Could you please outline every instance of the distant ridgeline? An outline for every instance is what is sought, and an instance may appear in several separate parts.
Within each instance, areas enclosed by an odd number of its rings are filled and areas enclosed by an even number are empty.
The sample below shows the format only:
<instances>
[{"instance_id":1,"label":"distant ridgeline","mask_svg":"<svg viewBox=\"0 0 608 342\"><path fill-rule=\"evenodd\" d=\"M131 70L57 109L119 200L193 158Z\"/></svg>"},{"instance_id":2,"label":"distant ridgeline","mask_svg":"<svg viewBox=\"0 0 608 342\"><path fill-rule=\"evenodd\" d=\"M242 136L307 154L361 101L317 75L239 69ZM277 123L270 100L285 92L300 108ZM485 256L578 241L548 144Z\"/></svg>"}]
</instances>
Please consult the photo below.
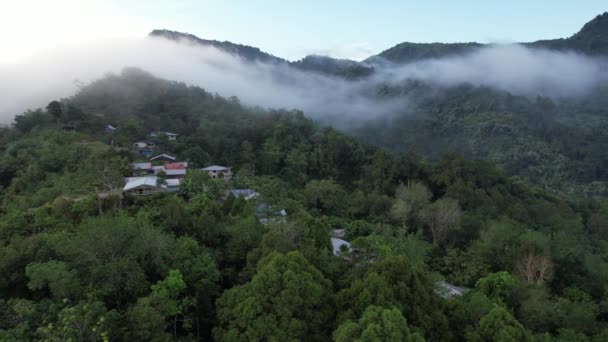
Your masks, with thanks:
<instances>
[{"instance_id":1,"label":"distant ridgeline","mask_svg":"<svg viewBox=\"0 0 608 342\"><path fill-rule=\"evenodd\" d=\"M225 41L208 40L199 38L191 34L167 30L155 30L148 34L152 37L164 38L172 40L184 40L203 45L211 46L232 54L239 56L244 60L287 64L303 70L313 71L336 76L346 76L350 78L359 78L373 74L374 66L387 62L403 64L429 59L447 57L466 54L488 45L474 42L458 43L415 43L407 42L401 43L361 62L343 59L337 59L325 56L310 55L296 62L290 62L262 51L258 48ZM594 56L603 55L608 55L608 11L598 16L584 25L579 32L568 38L551 39L520 43L525 46L562 51L570 51Z\"/></svg>"}]
</instances>

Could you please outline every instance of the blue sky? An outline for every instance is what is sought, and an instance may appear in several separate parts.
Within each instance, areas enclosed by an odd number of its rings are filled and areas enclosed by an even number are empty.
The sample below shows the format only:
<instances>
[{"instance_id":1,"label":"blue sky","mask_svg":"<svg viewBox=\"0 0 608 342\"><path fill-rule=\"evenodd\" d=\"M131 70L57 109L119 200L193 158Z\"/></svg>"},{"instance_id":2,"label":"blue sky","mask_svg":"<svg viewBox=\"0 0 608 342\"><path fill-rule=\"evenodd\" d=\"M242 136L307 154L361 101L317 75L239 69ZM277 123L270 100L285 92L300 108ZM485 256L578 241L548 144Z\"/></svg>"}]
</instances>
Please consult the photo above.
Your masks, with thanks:
<instances>
[{"instance_id":1,"label":"blue sky","mask_svg":"<svg viewBox=\"0 0 608 342\"><path fill-rule=\"evenodd\" d=\"M160 28L189 32L203 38L225 40L256 46L272 54L294 60L311 53L324 54L342 58L362 59L404 41L421 42L461 42L465 41L496 42L530 41L538 39L568 37L577 31L586 22L608 9L606 0L567 1L563 0L541 1L440 1L436 0L416 1L404 1L310 0L306 1L252 0L198 0L53 0L1 0L4 9L0 15L0 40L9 48L0 60L14 61L32 55L42 48L52 48L57 45L106 38L143 36L153 29Z\"/></svg>"}]
</instances>

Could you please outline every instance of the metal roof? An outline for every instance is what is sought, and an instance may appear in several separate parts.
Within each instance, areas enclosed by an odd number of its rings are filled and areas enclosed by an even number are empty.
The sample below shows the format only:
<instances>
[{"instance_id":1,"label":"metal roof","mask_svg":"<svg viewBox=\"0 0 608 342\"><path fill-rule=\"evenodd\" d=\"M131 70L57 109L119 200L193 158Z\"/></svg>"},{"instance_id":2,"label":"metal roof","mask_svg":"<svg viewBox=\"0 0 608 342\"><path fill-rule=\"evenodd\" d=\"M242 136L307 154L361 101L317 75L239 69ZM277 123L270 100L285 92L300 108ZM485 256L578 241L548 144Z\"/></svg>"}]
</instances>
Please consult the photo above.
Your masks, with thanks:
<instances>
[{"instance_id":1,"label":"metal roof","mask_svg":"<svg viewBox=\"0 0 608 342\"><path fill-rule=\"evenodd\" d=\"M157 187L157 177L155 176L152 176L148 177L134 177L126 178L127 182L124 187L122 191L126 191L143 186L153 187Z\"/></svg>"},{"instance_id":2,"label":"metal roof","mask_svg":"<svg viewBox=\"0 0 608 342\"><path fill-rule=\"evenodd\" d=\"M138 163L133 163L131 164L131 168L135 170L148 170L152 168L152 166L150 162L140 162Z\"/></svg>"},{"instance_id":3,"label":"metal roof","mask_svg":"<svg viewBox=\"0 0 608 342\"><path fill-rule=\"evenodd\" d=\"M160 154L149 159L152 161L157 160L155 159L160 159L164 158L169 159L173 161L177 158L176 157L166 154L162 153L164 154Z\"/></svg>"},{"instance_id":4,"label":"metal roof","mask_svg":"<svg viewBox=\"0 0 608 342\"><path fill-rule=\"evenodd\" d=\"M221 171L230 170L231 168L232 167L227 167L216 165L213 165L206 167L200 170L205 171Z\"/></svg>"}]
</instances>

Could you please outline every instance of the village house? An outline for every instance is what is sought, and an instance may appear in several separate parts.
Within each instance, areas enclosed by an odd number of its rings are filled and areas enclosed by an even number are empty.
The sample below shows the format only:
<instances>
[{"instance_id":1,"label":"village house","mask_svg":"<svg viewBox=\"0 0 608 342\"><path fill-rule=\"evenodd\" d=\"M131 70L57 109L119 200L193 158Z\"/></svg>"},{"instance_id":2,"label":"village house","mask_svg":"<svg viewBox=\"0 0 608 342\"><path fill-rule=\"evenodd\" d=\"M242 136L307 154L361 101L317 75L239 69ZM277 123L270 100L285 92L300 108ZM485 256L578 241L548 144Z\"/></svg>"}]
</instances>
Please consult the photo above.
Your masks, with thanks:
<instances>
[{"instance_id":1,"label":"village house","mask_svg":"<svg viewBox=\"0 0 608 342\"><path fill-rule=\"evenodd\" d=\"M209 176L210 177L214 179L221 179L228 180L232 179L232 176L231 167L227 167L216 165L211 165L200 170L206 172L207 172Z\"/></svg>"},{"instance_id":2,"label":"village house","mask_svg":"<svg viewBox=\"0 0 608 342\"><path fill-rule=\"evenodd\" d=\"M123 187L123 191L128 194L136 196L149 195L159 192L179 192L182 180L180 179L168 179L161 181L159 177L155 176L145 176L143 177L131 177L125 178L125 186Z\"/></svg>"},{"instance_id":3,"label":"village house","mask_svg":"<svg viewBox=\"0 0 608 342\"><path fill-rule=\"evenodd\" d=\"M264 203L260 203L256 208L255 214L259 222L263 224L267 224L271 222L284 222L287 215L286 209L276 210L270 205Z\"/></svg>"},{"instance_id":4,"label":"village house","mask_svg":"<svg viewBox=\"0 0 608 342\"><path fill-rule=\"evenodd\" d=\"M182 180L180 179L166 179L164 183L161 186L165 192L178 192L180 189L181 184Z\"/></svg>"},{"instance_id":5,"label":"village house","mask_svg":"<svg viewBox=\"0 0 608 342\"><path fill-rule=\"evenodd\" d=\"M226 197L230 196L231 194L236 198L241 197L247 201L253 199L254 199L260 196L260 194L255 191L251 189L232 189L230 190L226 190L225 193Z\"/></svg>"},{"instance_id":6,"label":"village house","mask_svg":"<svg viewBox=\"0 0 608 342\"><path fill-rule=\"evenodd\" d=\"M104 130L106 134L111 134L115 132L117 128L109 124L106 125Z\"/></svg>"},{"instance_id":7,"label":"village house","mask_svg":"<svg viewBox=\"0 0 608 342\"><path fill-rule=\"evenodd\" d=\"M148 141L140 141L133 144L134 148L143 156L149 157L148 156L152 155L155 146L154 142Z\"/></svg>"},{"instance_id":8,"label":"village house","mask_svg":"<svg viewBox=\"0 0 608 342\"><path fill-rule=\"evenodd\" d=\"M153 173L153 171L152 166L150 162L136 162L131 164L131 169L133 170L134 174L141 175L145 175Z\"/></svg>"},{"instance_id":9,"label":"village house","mask_svg":"<svg viewBox=\"0 0 608 342\"><path fill-rule=\"evenodd\" d=\"M151 158L150 159L151 162L163 162L163 163L167 162L172 163L170 162L175 162L176 159L177 158L168 154L163 153L155 156Z\"/></svg>"},{"instance_id":10,"label":"village house","mask_svg":"<svg viewBox=\"0 0 608 342\"><path fill-rule=\"evenodd\" d=\"M158 177L154 176L148 176L144 177L130 177L125 179L126 183L122 190L127 194L139 196L144 195L150 195L162 191L162 188L158 186Z\"/></svg>"},{"instance_id":11,"label":"village house","mask_svg":"<svg viewBox=\"0 0 608 342\"><path fill-rule=\"evenodd\" d=\"M169 141L175 141L178 135L179 134L168 132L161 131L157 132L154 132L150 133L150 137L155 138L162 135L166 136Z\"/></svg>"},{"instance_id":12,"label":"village house","mask_svg":"<svg viewBox=\"0 0 608 342\"><path fill-rule=\"evenodd\" d=\"M439 281L435 283L435 288L434 292L443 298L447 299L455 297L459 297L468 291L468 289L456 286L448 283L444 281Z\"/></svg>"},{"instance_id":13,"label":"village house","mask_svg":"<svg viewBox=\"0 0 608 342\"><path fill-rule=\"evenodd\" d=\"M169 163L165 164L162 171L165 173L166 178L184 178L186 174L187 170L188 164L187 162L177 162L175 163Z\"/></svg>"}]
</instances>

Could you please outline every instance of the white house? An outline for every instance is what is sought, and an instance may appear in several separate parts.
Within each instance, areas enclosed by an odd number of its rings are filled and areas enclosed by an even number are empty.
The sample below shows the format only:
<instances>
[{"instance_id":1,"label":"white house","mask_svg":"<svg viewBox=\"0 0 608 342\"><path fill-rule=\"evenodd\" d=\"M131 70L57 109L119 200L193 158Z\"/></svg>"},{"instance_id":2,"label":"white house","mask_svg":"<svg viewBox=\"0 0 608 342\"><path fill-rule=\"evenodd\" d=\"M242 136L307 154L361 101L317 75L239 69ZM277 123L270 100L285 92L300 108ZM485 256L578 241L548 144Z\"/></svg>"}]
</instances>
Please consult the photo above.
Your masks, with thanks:
<instances>
[{"instance_id":1,"label":"white house","mask_svg":"<svg viewBox=\"0 0 608 342\"><path fill-rule=\"evenodd\" d=\"M444 281L439 281L435 283L435 288L434 292L443 298L447 299L461 296L468 291L468 289L456 286L448 283Z\"/></svg>"},{"instance_id":2,"label":"white house","mask_svg":"<svg viewBox=\"0 0 608 342\"><path fill-rule=\"evenodd\" d=\"M180 190L181 180L182 179L166 179L164 183L161 186L165 192L176 192Z\"/></svg>"},{"instance_id":3,"label":"white house","mask_svg":"<svg viewBox=\"0 0 608 342\"><path fill-rule=\"evenodd\" d=\"M255 191L251 189L233 189L229 190L226 190L225 193L227 198L231 193L235 198L241 197L248 201L252 199L256 198L261 195Z\"/></svg>"},{"instance_id":4,"label":"white house","mask_svg":"<svg viewBox=\"0 0 608 342\"><path fill-rule=\"evenodd\" d=\"M343 245L345 249L345 250L350 252L351 251L351 247L349 242L338 238L332 237L331 238L332 250L334 255L337 256L342 252Z\"/></svg>"},{"instance_id":5,"label":"white house","mask_svg":"<svg viewBox=\"0 0 608 342\"><path fill-rule=\"evenodd\" d=\"M159 178L155 176L149 176L145 177L131 177L125 178L125 186L123 187L123 191L128 194L137 196L150 195L159 192L176 192L180 190L181 183L181 179L167 179L159 184Z\"/></svg>"},{"instance_id":6,"label":"white house","mask_svg":"<svg viewBox=\"0 0 608 342\"><path fill-rule=\"evenodd\" d=\"M206 172L207 172L210 177L215 179L219 179L230 180L232 177L231 167L227 167L216 165L211 165L200 170Z\"/></svg>"},{"instance_id":7,"label":"white house","mask_svg":"<svg viewBox=\"0 0 608 342\"><path fill-rule=\"evenodd\" d=\"M152 142L148 141L138 141L133 144L134 147L138 149L150 149L154 147L156 145Z\"/></svg>"},{"instance_id":8,"label":"white house","mask_svg":"<svg viewBox=\"0 0 608 342\"><path fill-rule=\"evenodd\" d=\"M156 137L160 135L162 135L166 136L168 140L173 141L175 141L178 135L179 134L168 132L161 131L157 132L154 132L150 133L150 137Z\"/></svg>"},{"instance_id":9,"label":"white house","mask_svg":"<svg viewBox=\"0 0 608 342\"><path fill-rule=\"evenodd\" d=\"M160 154L151 158L150 159L151 162L174 162L176 159L177 158L168 154L162 153L164 154Z\"/></svg>"},{"instance_id":10,"label":"white house","mask_svg":"<svg viewBox=\"0 0 608 342\"><path fill-rule=\"evenodd\" d=\"M133 195L149 195L163 190L157 185L158 178L155 176L148 176L146 177L130 177L125 179L126 183L122 190L126 193Z\"/></svg>"}]
</instances>

